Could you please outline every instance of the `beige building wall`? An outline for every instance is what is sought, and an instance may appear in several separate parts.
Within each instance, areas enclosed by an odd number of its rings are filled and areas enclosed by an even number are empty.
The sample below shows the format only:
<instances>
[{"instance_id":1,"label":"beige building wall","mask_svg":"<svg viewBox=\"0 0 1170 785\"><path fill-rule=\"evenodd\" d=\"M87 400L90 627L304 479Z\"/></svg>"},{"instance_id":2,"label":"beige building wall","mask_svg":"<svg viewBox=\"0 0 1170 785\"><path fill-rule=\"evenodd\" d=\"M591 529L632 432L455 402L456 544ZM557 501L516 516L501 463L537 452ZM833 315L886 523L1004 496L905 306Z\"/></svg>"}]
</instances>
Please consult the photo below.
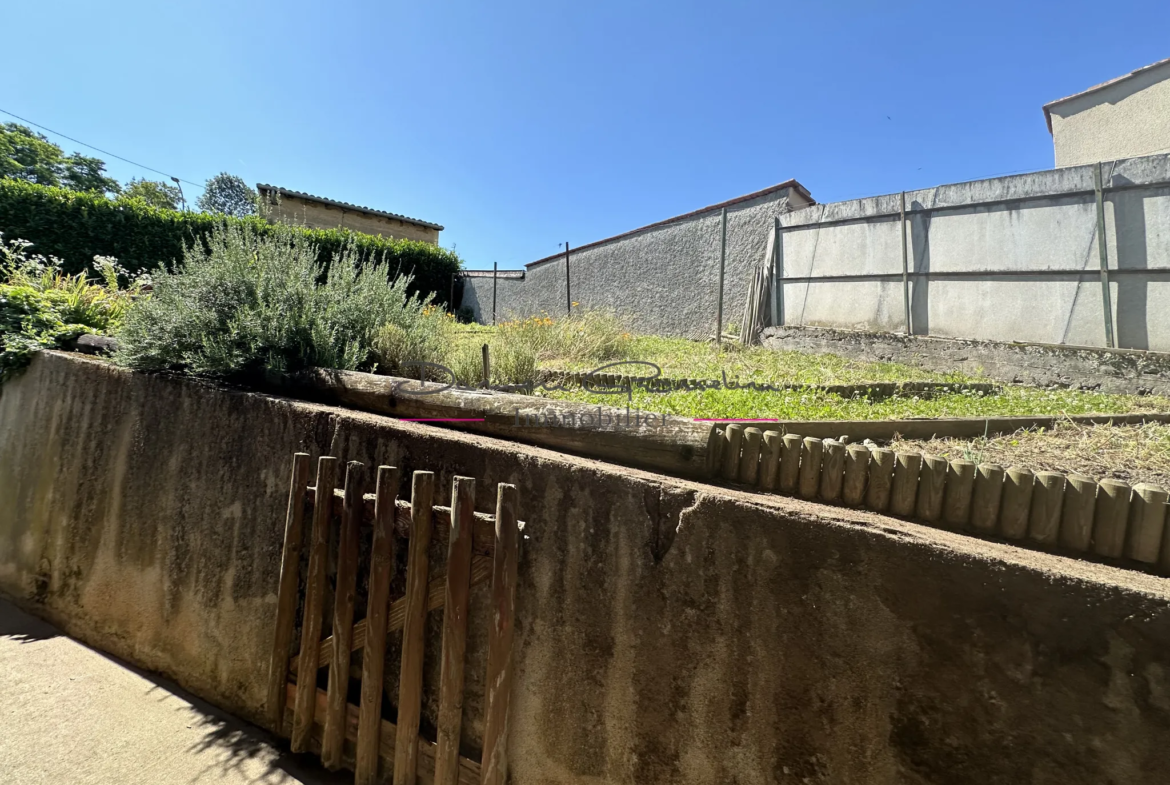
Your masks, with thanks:
<instances>
[{"instance_id":1,"label":"beige building wall","mask_svg":"<svg viewBox=\"0 0 1170 785\"><path fill-rule=\"evenodd\" d=\"M1047 106L1055 148L1055 166L1064 167L1170 152L1170 59L1100 87Z\"/></svg>"},{"instance_id":2,"label":"beige building wall","mask_svg":"<svg viewBox=\"0 0 1170 785\"><path fill-rule=\"evenodd\" d=\"M320 229L344 228L357 232L391 238L406 239L438 244L439 230L405 221L307 200L285 194L280 196L279 202L268 206L270 220Z\"/></svg>"}]
</instances>

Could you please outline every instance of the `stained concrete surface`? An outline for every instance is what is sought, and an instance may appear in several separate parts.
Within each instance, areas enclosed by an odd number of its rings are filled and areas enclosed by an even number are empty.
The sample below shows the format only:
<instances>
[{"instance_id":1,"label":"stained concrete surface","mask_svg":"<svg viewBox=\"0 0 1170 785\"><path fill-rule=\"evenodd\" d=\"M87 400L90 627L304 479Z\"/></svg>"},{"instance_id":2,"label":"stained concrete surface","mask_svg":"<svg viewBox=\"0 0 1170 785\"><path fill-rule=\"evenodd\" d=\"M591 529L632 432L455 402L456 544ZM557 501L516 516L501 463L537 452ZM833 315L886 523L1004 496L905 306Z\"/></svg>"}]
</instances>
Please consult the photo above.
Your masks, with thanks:
<instances>
[{"instance_id":1,"label":"stained concrete surface","mask_svg":"<svg viewBox=\"0 0 1170 785\"><path fill-rule=\"evenodd\" d=\"M137 783L195 783L284 785L352 782L352 778L324 771L310 761L295 759L265 732L240 721L187 694L169 682L136 669L78 643L50 625L0 599L0 769L2 781L11 785Z\"/></svg>"}]
</instances>

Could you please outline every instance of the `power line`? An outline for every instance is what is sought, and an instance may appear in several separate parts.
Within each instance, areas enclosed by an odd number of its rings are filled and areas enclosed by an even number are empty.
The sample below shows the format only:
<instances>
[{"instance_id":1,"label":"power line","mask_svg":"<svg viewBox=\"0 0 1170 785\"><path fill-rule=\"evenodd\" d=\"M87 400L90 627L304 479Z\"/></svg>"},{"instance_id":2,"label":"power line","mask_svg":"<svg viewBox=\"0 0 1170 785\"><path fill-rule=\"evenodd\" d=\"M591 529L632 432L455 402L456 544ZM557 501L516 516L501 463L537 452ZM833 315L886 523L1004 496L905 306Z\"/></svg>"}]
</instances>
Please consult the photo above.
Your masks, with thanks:
<instances>
[{"instance_id":1,"label":"power line","mask_svg":"<svg viewBox=\"0 0 1170 785\"><path fill-rule=\"evenodd\" d=\"M181 178L177 178L170 174L141 164L71 137L43 126L0 108L0 112L42 130L58 136L111 157L138 167L193 186L201 189L206 186Z\"/></svg>"}]
</instances>

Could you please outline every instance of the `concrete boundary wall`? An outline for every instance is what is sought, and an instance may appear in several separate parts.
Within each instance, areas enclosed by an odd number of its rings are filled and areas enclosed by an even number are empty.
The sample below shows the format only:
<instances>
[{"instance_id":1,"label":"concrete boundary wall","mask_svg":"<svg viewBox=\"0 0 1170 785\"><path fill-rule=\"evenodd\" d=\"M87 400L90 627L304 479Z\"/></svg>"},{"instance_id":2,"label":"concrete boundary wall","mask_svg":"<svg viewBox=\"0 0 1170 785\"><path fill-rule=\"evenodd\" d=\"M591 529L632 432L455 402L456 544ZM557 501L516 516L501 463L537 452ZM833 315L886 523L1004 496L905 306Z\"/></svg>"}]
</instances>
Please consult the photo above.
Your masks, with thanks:
<instances>
[{"instance_id":1,"label":"concrete boundary wall","mask_svg":"<svg viewBox=\"0 0 1170 785\"><path fill-rule=\"evenodd\" d=\"M976 540L878 515L715 488L487 438L163 376L133 374L95 360L42 352L27 372L0 390L0 589L92 645L169 676L207 700L251 719L260 718L275 600L289 459L294 450L436 473L444 488L455 474L519 485L525 538L518 585L517 666L511 736L513 783L866 783L1084 783L1156 781L1170 766L1170 592L1164 579ZM477 750L479 697L468 694L464 753ZM474 633L469 647L468 682L481 683L480 642ZM437 667L424 678L431 722ZM439 629L433 625L427 660L434 667Z\"/></svg>"},{"instance_id":2,"label":"concrete boundary wall","mask_svg":"<svg viewBox=\"0 0 1170 785\"><path fill-rule=\"evenodd\" d=\"M904 193L912 334L984 340L1107 346L1101 278L1093 165L945 185ZM730 208L724 292L724 323L740 321L753 266L761 263L774 217L783 216L777 264L782 294L770 324L905 332L907 328L902 276L902 195L898 193L802 208L806 202L777 192ZM633 329L647 333L705 338L713 334L716 309L720 235L717 209L598 243L570 255L571 295L582 307L615 309L627 317ZM1170 352L1170 154L1103 163L1105 229L1114 346ZM500 281L498 312L521 316L566 313L564 256L531 263L525 280ZM483 322L483 303L490 303L490 281L468 281L464 298Z\"/></svg>"},{"instance_id":3,"label":"concrete boundary wall","mask_svg":"<svg viewBox=\"0 0 1170 785\"><path fill-rule=\"evenodd\" d=\"M582 307L618 311L637 332L705 337L714 333L717 310L722 207L718 205L569 251L569 296ZM798 185L768 189L728 205L724 324L738 321L746 296L752 265L761 263L775 217L812 201ZM524 280L497 281L497 312L500 319L547 314L556 317L568 312L564 253L528 264ZM465 278L462 304L472 306L479 322L491 323L492 281L490 276Z\"/></svg>"},{"instance_id":4,"label":"concrete boundary wall","mask_svg":"<svg viewBox=\"0 0 1170 785\"><path fill-rule=\"evenodd\" d=\"M984 340L1106 346L1093 165L940 186L905 193L912 333ZM782 325L906 331L902 276L901 194L888 195L815 206L783 216L778 268L782 281ZM1170 155L1107 162L1102 165L1112 321L1117 347L1170 351Z\"/></svg>"}]
</instances>

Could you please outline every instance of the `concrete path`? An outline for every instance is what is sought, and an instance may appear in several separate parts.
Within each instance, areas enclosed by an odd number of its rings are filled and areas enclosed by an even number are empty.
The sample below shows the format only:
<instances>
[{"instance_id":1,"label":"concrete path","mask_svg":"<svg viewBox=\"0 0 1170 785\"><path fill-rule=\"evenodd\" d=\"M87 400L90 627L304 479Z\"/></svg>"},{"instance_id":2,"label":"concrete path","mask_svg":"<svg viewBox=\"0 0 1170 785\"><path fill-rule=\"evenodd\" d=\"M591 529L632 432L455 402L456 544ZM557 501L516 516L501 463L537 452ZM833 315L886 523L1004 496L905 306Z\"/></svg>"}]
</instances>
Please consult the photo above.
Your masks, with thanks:
<instances>
[{"instance_id":1,"label":"concrete path","mask_svg":"<svg viewBox=\"0 0 1170 785\"><path fill-rule=\"evenodd\" d=\"M162 679L137 670L72 640L55 628L0 599L0 780L7 785L69 784L73 785L211 783L216 785L310 783L352 783L352 775L327 773L310 759L290 755L268 733L221 712Z\"/></svg>"}]
</instances>

